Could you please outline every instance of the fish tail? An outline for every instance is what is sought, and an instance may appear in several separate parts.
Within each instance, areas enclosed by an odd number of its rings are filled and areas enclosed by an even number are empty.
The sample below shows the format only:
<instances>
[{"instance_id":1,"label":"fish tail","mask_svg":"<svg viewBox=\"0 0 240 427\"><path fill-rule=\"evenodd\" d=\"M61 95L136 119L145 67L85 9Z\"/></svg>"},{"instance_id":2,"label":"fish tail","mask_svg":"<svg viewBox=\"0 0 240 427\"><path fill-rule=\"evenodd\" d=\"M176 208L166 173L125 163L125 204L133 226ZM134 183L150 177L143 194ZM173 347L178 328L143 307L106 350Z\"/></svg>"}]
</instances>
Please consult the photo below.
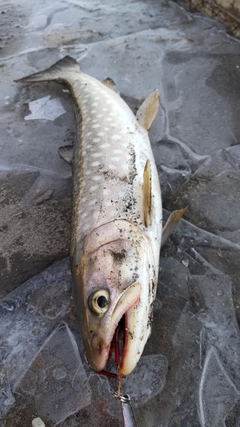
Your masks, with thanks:
<instances>
[{"instance_id":1,"label":"fish tail","mask_svg":"<svg viewBox=\"0 0 240 427\"><path fill-rule=\"evenodd\" d=\"M17 80L14 81L24 83L32 82L47 81L51 80L60 81L64 81L66 78L68 73L71 72L80 72L81 70L79 65L76 60L69 56L67 56L62 59L58 61L49 68L40 72L35 73Z\"/></svg>"}]
</instances>

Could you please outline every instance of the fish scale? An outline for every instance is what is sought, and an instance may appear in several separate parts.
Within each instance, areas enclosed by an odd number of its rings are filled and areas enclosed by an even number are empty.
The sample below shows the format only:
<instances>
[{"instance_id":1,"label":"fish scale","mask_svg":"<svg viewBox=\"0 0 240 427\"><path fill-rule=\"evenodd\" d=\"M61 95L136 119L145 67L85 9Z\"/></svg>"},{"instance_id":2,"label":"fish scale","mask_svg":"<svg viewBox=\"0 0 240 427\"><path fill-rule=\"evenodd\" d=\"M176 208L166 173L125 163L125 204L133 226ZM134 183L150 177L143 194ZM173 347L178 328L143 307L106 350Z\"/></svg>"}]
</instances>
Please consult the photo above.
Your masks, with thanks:
<instances>
[{"instance_id":1,"label":"fish scale","mask_svg":"<svg viewBox=\"0 0 240 427\"><path fill-rule=\"evenodd\" d=\"M65 83L69 86L76 104L77 138L72 157L64 148L60 153L63 159L71 163L73 170L73 214L71 244L70 248L74 298L80 323L80 328L89 365L98 372L105 368L109 357L112 342L122 335L124 339L122 352L119 358L118 374L127 375L134 369L141 355L151 330L152 306L156 293L162 225L162 211L159 181L148 135L148 131L157 112L159 104L159 95L156 90L145 100L135 116L131 110L116 91L114 84L110 79L104 84L81 72L78 62L69 57L65 57L45 71L32 75L20 80L27 82L54 80Z\"/></svg>"}]
</instances>

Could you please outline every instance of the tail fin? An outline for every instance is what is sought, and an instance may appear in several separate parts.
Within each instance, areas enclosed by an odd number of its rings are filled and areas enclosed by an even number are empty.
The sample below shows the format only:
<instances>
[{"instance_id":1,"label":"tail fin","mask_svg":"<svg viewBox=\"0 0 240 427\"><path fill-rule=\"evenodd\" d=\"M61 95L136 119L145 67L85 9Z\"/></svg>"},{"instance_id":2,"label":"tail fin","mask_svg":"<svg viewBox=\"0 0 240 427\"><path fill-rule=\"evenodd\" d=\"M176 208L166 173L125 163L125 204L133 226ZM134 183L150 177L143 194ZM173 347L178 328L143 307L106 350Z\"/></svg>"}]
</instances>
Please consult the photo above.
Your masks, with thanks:
<instances>
[{"instance_id":1,"label":"tail fin","mask_svg":"<svg viewBox=\"0 0 240 427\"><path fill-rule=\"evenodd\" d=\"M67 56L62 59L58 61L49 68L45 70L25 77L14 81L24 83L31 82L46 81L53 80L60 81L64 80L66 75L69 71L73 72L78 72L80 71L80 67L76 60L70 57L71 56Z\"/></svg>"}]
</instances>

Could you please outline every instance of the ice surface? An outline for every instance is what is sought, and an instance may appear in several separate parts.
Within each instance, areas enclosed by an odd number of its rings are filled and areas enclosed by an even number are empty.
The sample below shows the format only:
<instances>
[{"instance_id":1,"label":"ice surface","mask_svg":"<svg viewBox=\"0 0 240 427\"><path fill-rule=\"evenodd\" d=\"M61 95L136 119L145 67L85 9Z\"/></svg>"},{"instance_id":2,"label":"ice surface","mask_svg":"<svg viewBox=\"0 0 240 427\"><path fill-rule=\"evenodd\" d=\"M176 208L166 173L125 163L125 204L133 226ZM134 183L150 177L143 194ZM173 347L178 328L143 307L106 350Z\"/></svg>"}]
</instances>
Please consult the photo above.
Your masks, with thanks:
<instances>
[{"instance_id":1,"label":"ice surface","mask_svg":"<svg viewBox=\"0 0 240 427\"><path fill-rule=\"evenodd\" d=\"M31 112L31 114L24 117L25 120L34 120L39 119L54 120L58 117L65 113L65 110L62 105L60 100L58 99L50 99L50 96L48 96L43 98L33 101L29 103L29 108Z\"/></svg>"},{"instance_id":2,"label":"ice surface","mask_svg":"<svg viewBox=\"0 0 240 427\"><path fill-rule=\"evenodd\" d=\"M142 405L146 403L152 399L161 392L165 384L168 364L166 358L162 355L157 354L153 355L143 356L140 361L133 373L126 378L122 380L122 384L121 391L124 394L129 394L131 398L132 405L136 407Z\"/></svg>"},{"instance_id":3,"label":"ice surface","mask_svg":"<svg viewBox=\"0 0 240 427\"><path fill-rule=\"evenodd\" d=\"M71 206L71 168L58 157L58 147L74 143L76 136L73 101L67 89L53 82L30 85L14 84L13 80L46 68L67 54L80 61L82 70L101 80L111 76L134 112L143 99L156 88L160 90L161 108L149 133L161 183L165 220L172 210L188 206L188 210L161 253L158 293L154 306L154 318L151 336L135 371L122 381L122 391L130 394L138 426L165 427L236 427L240 425L240 284L240 228L239 213L240 166L239 41L229 37L222 25L202 16L187 12L175 2L144 1L46 0L37 2L21 1L17 8L12 0L1 3L1 40L0 191L0 295L4 296L0 301L0 424L4 427L32 426L39 417L47 427L123 426L120 403L112 396L117 387L116 382L92 372L86 361L71 294L71 277L68 259L60 260L69 254ZM37 107L29 117L29 107Z\"/></svg>"},{"instance_id":4,"label":"ice surface","mask_svg":"<svg viewBox=\"0 0 240 427\"><path fill-rule=\"evenodd\" d=\"M64 420L71 415L90 404L91 400L91 390L88 384L86 374L81 361L77 345L73 336L66 324L62 324L48 337L41 349L17 388L17 393L30 394L34 400L36 411L43 418L56 424Z\"/></svg>"},{"instance_id":5,"label":"ice surface","mask_svg":"<svg viewBox=\"0 0 240 427\"><path fill-rule=\"evenodd\" d=\"M199 393L199 407L201 423L202 427L210 425L213 427L221 426L225 427L225 419L226 415L233 405L233 404L239 397L240 392L236 388L224 369L216 351L212 346L206 356L205 365L203 369Z\"/></svg>"}]
</instances>

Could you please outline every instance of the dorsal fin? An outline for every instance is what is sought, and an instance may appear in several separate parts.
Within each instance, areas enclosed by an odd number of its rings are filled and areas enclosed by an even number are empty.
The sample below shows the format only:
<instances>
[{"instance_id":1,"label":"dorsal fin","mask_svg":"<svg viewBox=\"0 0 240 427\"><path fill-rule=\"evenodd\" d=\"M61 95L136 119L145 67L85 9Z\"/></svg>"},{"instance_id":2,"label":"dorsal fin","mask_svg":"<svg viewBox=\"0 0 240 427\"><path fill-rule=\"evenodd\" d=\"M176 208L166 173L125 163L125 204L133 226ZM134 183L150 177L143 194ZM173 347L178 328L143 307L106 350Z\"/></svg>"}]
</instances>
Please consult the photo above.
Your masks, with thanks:
<instances>
[{"instance_id":1,"label":"dorsal fin","mask_svg":"<svg viewBox=\"0 0 240 427\"><path fill-rule=\"evenodd\" d=\"M106 77L105 81L104 79L102 83L106 86L113 90L115 92L119 94L118 88L117 87L115 83L112 79L108 77L107 79Z\"/></svg>"},{"instance_id":2,"label":"dorsal fin","mask_svg":"<svg viewBox=\"0 0 240 427\"><path fill-rule=\"evenodd\" d=\"M143 177L143 213L144 223L146 227L148 227L150 223L151 218L152 200L152 192L151 171L151 167L150 162L151 161L147 160L145 165Z\"/></svg>"},{"instance_id":3,"label":"dorsal fin","mask_svg":"<svg viewBox=\"0 0 240 427\"><path fill-rule=\"evenodd\" d=\"M154 119L158 111L159 106L160 102L160 96L158 90L156 90L150 94L145 100L139 108L136 114L136 117L140 125L147 130L149 130Z\"/></svg>"}]
</instances>

